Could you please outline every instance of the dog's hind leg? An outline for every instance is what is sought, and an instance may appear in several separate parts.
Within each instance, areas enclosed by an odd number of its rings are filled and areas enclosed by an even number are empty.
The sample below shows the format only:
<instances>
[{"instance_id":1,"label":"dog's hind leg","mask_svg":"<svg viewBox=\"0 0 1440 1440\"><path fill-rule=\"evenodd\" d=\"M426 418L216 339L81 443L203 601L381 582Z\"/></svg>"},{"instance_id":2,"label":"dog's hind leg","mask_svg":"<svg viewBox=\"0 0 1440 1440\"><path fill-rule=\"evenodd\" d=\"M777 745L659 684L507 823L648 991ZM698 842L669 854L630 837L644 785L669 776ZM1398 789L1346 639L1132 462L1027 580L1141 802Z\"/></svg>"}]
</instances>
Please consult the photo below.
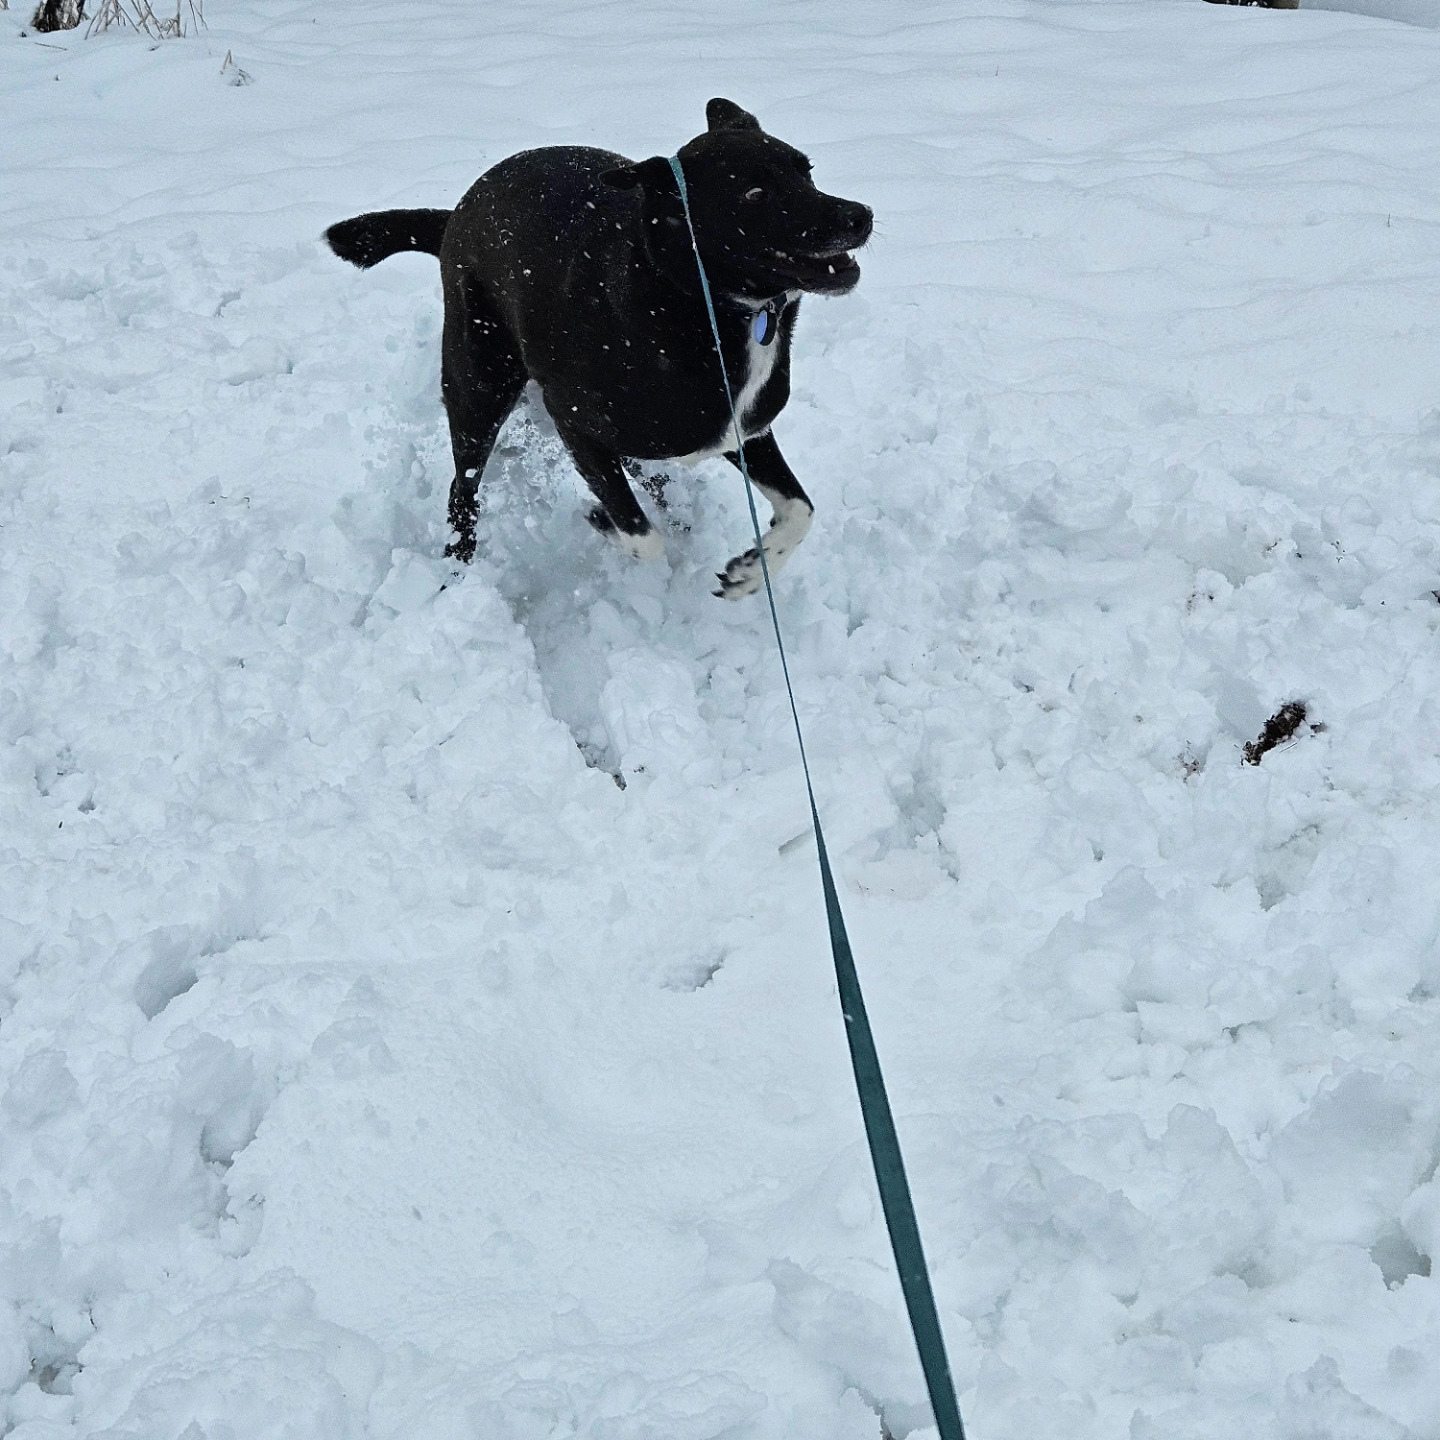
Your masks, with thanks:
<instances>
[{"instance_id":1,"label":"dog's hind leg","mask_svg":"<svg viewBox=\"0 0 1440 1440\"><path fill-rule=\"evenodd\" d=\"M580 473L599 503L587 518L594 527L634 559L659 559L664 553L664 541L636 500L621 458L587 437L576 434L557 422L557 427Z\"/></svg>"},{"instance_id":2,"label":"dog's hind leg","mask_svg":"<svg viewBox=\"0 0 1440 1440\"><path fill-rule=\"evenodd\" d=\"M450 490L448 518L455 535L446 548L445 554L468 564L473 557L476 543L477 491L486 464L502 424L518 400L527 378L517 347L491 305L474 283L446 277L444 325L442 343L442 391L450 428L456 473Z\"/></svg>"},{"instance_id":3,"label":"dog's hind leg","mask_svg":"<svg viewBox=\"0 0 1440 1440\"><path fill-rule=\"evenodd\" d=\"M813 519L814 507L786 462L772 434L768 432L746 441L744 447L746 465L754 485L772 506L773 514L770 526L763 540L766 564L772 576L780 571L808 532ZM764 579L759 550L753 547L730 560L719 574L720 587L714 594L735 601L761 588ZM739 468L739 452L727 452L726 459Z\"/></svg>"}]
</instances>

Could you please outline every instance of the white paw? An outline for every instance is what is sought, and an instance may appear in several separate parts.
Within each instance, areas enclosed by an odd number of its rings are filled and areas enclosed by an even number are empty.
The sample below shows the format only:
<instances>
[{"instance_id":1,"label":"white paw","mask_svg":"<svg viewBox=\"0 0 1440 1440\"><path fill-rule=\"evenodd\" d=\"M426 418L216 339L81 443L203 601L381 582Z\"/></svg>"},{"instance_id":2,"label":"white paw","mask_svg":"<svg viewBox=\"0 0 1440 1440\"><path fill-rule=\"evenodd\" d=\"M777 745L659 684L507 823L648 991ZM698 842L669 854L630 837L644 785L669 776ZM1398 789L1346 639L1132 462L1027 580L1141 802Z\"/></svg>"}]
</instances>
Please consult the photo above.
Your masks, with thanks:
<instances>
[{"instance_id":1,"label":"white paw","mask_svg":"<svg viewBox=\"0 0 1440 1440\"><path fill-rule=\"evenodd\" d=\"M620 531L602 508L597 507L586 514L587 521L610 542L634 560L657 560L665 554L665 545L662 535L653 528L642 534L635 535Z\"/></svg>"},{"instance_id":2,"label":"white paw","mask_svg":"<svg viewBox=\"0 0 1440 1440\"><path fill-rule=\"evenodd\" d=\"M763 585L764 577L758 551L753 549L731 559L722 571L718 572L719 588L713 592L717 597L733 600L739 600L757 591ZM773 563L770 569L773 575L774 569Z\"/></svg>"},{"instance_id":3,"label":"white paw","mask_svg":"<svg viewBox=\"0 0 1440 1440\"><path fill-rule=\"evenodd\" d=\"M652 561L662 558L665 553L664 539L658 530L652 529L641 535L629 535L617 530L610 532L610 538L614 540L626 554L637 560Z\"/></svg>"},{"instance_id":4,"label":"white paw","mask_svg":"<svg viewBox=\"0 0 1440 1440\"><path fill-rule=\"evenodd\" d=\"M765 561L772 578L779 574L810 527L814 511L802 501L787 501L771 502L775 507L775 515L764 541ZM764 585L764 574L758 549L753 547L742 554L733 558L717 576L721 586L713 593L722 598L738 600L759 590Z\"/></svg>"}]
</instances>

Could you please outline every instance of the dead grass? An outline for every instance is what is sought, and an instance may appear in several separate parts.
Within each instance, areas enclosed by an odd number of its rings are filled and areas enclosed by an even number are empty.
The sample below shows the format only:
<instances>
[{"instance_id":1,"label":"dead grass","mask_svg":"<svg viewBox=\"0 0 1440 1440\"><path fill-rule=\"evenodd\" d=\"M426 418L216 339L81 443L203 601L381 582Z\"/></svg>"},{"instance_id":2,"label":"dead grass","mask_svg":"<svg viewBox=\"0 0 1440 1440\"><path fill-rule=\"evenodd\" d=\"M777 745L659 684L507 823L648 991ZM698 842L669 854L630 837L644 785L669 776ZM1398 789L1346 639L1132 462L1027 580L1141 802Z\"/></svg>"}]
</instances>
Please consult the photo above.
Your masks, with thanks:
<instances>
[{"instance_id":1,"label":"dead grass","mask_svg":"<svg viewBox=\"0 0 1440 1440\"><path fill-rule=\"evenodd\" d=\"M164 13L158 14L152 0L101 0L99 7L93 14L86 32L88 36L116 29L129 28L156 38L181 38L204 26L203 0L174 0L174 13L169 15L166 0L156 0Z\"/></svg>"}]
</instances>

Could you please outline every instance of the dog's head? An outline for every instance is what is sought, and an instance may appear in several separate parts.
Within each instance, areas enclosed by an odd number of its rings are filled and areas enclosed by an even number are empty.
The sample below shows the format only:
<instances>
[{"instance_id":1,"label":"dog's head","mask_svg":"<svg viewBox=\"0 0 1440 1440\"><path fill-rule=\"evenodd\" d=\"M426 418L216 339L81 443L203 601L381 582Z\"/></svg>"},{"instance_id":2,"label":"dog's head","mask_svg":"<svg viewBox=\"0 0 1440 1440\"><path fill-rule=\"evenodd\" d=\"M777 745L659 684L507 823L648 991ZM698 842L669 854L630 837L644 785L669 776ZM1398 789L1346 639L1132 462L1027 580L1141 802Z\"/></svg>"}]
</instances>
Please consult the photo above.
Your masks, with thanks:
<instances>
[{"instance_id":1,"label":"dog's head","mask_svg":"<svg viewBox=\"0 0 1440 1440\"><path fill-rule=\"evenodd\" d=\"M845 294L857 284L861 270L850 252L864 244L872 232L873 214L865 205L822 193L812 182L810 161L798 150L763 131L755 117L728 100L717 98L707 104L707 130L679 150L697 242L712 283L726 294L762 302L791 289L820 294ZM659 157L608 171L601 179L618 188L639 188L646 230L669 251L680 238L690 248L675 180L667 160Z\"/></svg>"}]
</instances>

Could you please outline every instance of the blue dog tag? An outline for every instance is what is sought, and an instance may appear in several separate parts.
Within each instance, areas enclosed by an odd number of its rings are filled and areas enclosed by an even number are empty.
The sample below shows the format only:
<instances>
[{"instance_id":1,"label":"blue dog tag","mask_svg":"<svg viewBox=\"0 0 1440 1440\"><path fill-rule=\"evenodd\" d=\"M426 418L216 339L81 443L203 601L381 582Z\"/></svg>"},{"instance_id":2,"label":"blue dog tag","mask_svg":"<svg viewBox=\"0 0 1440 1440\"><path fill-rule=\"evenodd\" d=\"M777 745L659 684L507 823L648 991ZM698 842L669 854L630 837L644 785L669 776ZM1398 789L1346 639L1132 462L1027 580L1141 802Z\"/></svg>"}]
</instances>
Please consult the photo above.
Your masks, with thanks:
<instances>
[{"instance_id":1,"label":"blue dog tag","mask_svg":"<svg viewBox=\"0 0 1440 1440\"><path fill-rule=\"evenodd\" d=\"M754 339L760 346L767 346L773 341L777 328L774 302L755 313L752 329Z\"/></svg>"}]
</instances>

